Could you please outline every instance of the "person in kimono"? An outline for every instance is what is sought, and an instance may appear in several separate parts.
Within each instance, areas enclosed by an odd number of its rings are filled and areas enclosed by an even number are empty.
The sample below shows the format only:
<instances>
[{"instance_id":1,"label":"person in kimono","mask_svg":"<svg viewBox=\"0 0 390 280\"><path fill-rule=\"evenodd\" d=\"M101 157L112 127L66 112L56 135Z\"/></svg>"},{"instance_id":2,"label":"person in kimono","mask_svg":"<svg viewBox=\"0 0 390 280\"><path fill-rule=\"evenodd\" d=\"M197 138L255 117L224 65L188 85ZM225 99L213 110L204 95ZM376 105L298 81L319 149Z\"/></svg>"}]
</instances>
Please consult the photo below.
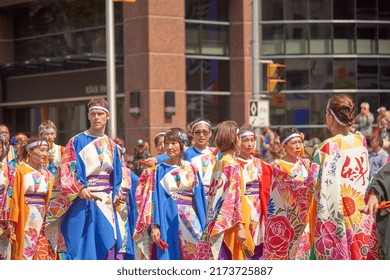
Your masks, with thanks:
<instances>
[{"instance_id":1,"label":"person in kimono","mask_svg":"<svg viewBox=\"0 0 390 280\"><path fill-rule=\"evenodd\" d=\"M209 140L212 134L211 128L211 124L209 120L202 118L194 120L191 124L191 131L193 136L193 140L194 144L186 149L185 154L183 158L195 164L201 174L203 184L207 198L207 194L214 165L215 165L217 156L217 152L215 148L209 146Z\"/></svg>"},{"instance_id":2,"label":"person in kimono","mask_svg":"<svg viewBox=\"0 0 390 280\"><path fill-rule=\"evenodd\" d=\"M7 164L5 160L6 151L5 144L6 141L3 135L0 134L0 260L11 260L11 244L9 238L9 231L8 222L10 202L12 192L12 188L10 186L10 181L12 174L12 170Z\"/></svg>"},{"instance_id":3,"label":"person in kimono","mask_svg":"<svg viewBox=\"0 0 390 280\"><path fill-rule=\"evenodd\" d=\"M106 124L110 117L109 106L108 102L102 97L91 98L88 104L88 118L90 122L90 128L72 137L66 145L61 164L58 170L58 181L55 186L49 208L50 213L48 221L47 230L51 232L51 244L55 249L60 235L50 231L60 219L59 226L66 245L66 258L72 260L95 260L116 259L119 251L122 247L122 237L120 233L118 219L114 206L117 202L122 179L122 165L117 146L115 142L105 134Z\"/></svg>"},{"instance_id":4,"label":"person in kimono","mask_svg":"<svg viewBox=\"0 0 390 280\"><path fill-rule=\"evenodd\" d=\"M310 242L308 217L311 200L308 190L307 181L310 165L310 161L304 157L304 148L303 144L304 136L293 127L279 130L279 138L282 146L285 152L285 156L281 159L276 160L274 165L268 207L268 212L265 229L264 252L264 259L273 260L282 260L309 259L311 246Z\"/></svg>"},{"instance_id":5,"label":"person in kimono","mask_svg":"<svg viewBox=\"0 0 390 280\"><path fill-rule=\"evenodd\" d=\"M355 105L350 97L344 93L330 97L326 107L326 124L333 136L323 141L314 153L308 183L314 199L313 212L311 220L311 233L315 258L321 260L340 260L344 259L355 260L374 259L378 257L374 219L373 215L366 215L361 212L365 207L365 194L369 184L370 169L366 138L360 132L352 133L351 128L354 123L354 117Z\"/></svg>"},{"instance_id":6,"label":"person in kimono","mask_svg":"<svg viewBox=\"0 0 390 280\"><path fill-rule=\"evenodd\" d=\"M178 259L190 260L195 258L195 250L205 227L206 217L206 208L205 195L200 174L194 165L189 162L182 159L184 148L188 141L185 131L179 128L173 128L165 132L164 147L169 159L157 165L156 168L151 170L144 188L140 188L141 192L137 192L136 197L139 207L138 217L134 239L144 259L171 260L180 260ZM156 245L150 247L150 240Z\"/></svg>"},{"instance_id":7,"label":"person in kimono","mask_svg":"<svg viewBox=\"0 0 390 280\"><path fill-rule=\"evenodd\" d=\"M379 247L380 259L390 260L390 241L389 237L390 231L390 163L388 163L384 166L375 174L373 176L370 183L370 187L367 193L368 199L367 204L364 209L364 213L368 214L372 214L376 215L376 225L378 234L379 242Z\"/></svg>"},{"instance_id":8,"label":"person in kimono","mask_svg":"<svg viewBox=\"0 0 390 280\"><path fill-rule=\"evenodd\" d=\"M118 218L119 228L122 238L122 246L119 250L118 259L130 259L134 260L135 258L134 246L132 237L134 232L135 221L132 215L131 211L134 211L135 207L134 193L133 189L137 186L132 186L132 181L131 170L125 166L124 160L124 156L126 149L124 145L124 142L121 138L117 137L113 140L117 145L122 164L122 180L120 189L118 194L119 198L114 206L116 210Z\"/></svg>"},{"instance_id":9,"label":"person in kimono","mask_svg":"<svg viewBox=\"0 0 390 280\"><path fill-rule=\"evenodd\" d=\"M216 126L215 145L221 153L221 157L217 161L212 172L207 204L207 226L197 251L197 259L234 260L243 260L252 257L254 254L255 243L250 232L250 224L251 210L248 202L245 196L245 183L244 178L240 164L235 159L236 154L240 146L239 128L234 121L224 121Z\"/></svg>"},{"instance_id":10,"label":"person in kimono","mask_svg":"<svg viewBox=\"0 0 390 280\"><path fill-rule=\"evenodd\" d=\"M18 166L14 174L12 195L11 200L9 218L10 237L12 245L11 254L11 259L16 260L44 260L53 259L44 231L47 209L54 181L53 177L48 169L44 168L45 159L46 159L49 147L49 143L44 138L32 137L27 141L27 145L21 148L21 157L25 160L22 164Z\"/></svg>"},{"instance_id":11,"label":"person in kimono","mask_svg":"<svg viewBox=\"0 0 390 280\"><path fill-rule=\"evenodd\" d=\"M245 185L245 197L250 207L250 232L253 240L256 246L254 255L251 259L263 259L263 246L265 226L272 175L272 168L269 164L254 156L256 145L256 134L250 125L245 124L241 126L239 136L241 139L241 144L239 153L236 160L242 168L242 172Z\"/></svg>"},{"instance_id":12,"label":"person in kimono","mask_svg":"<svg viewBox=\"0 0 390 280\"><path fill-rule=\"evenodd\" d=\"M50 120L46 120L40 124L38 128L39 136L44 137L47 139L50 145L49 150L49 155L46 164L47 168L50 170L54 177L56 176L56 172L59 165L60 165L63 153L64 153L65 147L57 144L56 145L55 141L57 137L57 128L55 124Z\"/></svg>"}]
</instances>

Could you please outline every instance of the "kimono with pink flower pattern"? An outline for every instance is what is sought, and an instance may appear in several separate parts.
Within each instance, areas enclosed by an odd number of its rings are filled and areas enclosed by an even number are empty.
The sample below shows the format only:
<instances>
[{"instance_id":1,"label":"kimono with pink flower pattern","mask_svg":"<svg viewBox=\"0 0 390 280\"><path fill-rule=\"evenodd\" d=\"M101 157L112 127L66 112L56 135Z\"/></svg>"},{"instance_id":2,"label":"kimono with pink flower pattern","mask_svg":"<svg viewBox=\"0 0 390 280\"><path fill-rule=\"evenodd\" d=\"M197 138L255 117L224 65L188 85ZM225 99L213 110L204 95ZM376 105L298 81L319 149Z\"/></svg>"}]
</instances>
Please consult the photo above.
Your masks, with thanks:
<instances>
[{"instance_id":1,"label":"kimono with pink flower pattern","mask_svg":"<svg viewBox=\"0 0 390 280\"><path fill-rule=\"evenodd\" d=\"M295 259L309 259L310 251L308 215L310 204L310 198L306 181L308 174L309 160L302 158L298 158L297 162L293 163L287 162L283 160L277 160L274 167L268 209L268 214L266 222L264 245L264 259L278 259L282 260Z\"/></svg>"},{"instance_id":2,"label":"kimono with pink flower pattern","mask_svg":"<svg viewBox=\"0 0 390 280\"><path fill-rule=\"evenodd\" d=\"M309 187L313 194L315 206L312 225L313 229L311 233L314 239L314 251L316 259L323 260L327 259L336 260L349 259L354 260L377 259L378 255L376 231L373 216L364 214L360 212L365 206L365 193L369 184L369 165L366 139L359 133L348 133L337 135L324 141L314 153L310 174Z\"/></svg>"}]
</instances>

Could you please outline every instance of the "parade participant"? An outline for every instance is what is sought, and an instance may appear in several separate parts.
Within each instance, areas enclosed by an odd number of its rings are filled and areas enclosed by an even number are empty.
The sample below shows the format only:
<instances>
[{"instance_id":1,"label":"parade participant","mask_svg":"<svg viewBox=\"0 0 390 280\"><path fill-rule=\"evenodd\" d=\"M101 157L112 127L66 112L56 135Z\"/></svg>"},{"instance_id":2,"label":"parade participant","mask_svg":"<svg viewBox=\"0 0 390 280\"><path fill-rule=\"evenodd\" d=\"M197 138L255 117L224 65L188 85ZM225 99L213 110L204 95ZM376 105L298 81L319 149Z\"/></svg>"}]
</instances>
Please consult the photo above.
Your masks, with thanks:
<instances>
[{"instance_id":1,"label":"parade participant","mask_svg":"<svg viewBox=\"0 0 390 280\"><path fill-rule=\"evenodd\" d=\"M11 244L9 240L9 231L8 227L9 213L10 201L12 192L12 188L10 188L10 181L11 173L12 169L8 166L4 159L5 159L5 144L6 140L2 134L0 134L0 260L11 260Z\"/></svg>"},{"instance_id":2,"label":"parade participant","mask_svg":"<svg viewBox=\"0 0 390 280\"><path fill-rule=\"evenodd\" d=\"M165 132L160 132L158 133L157 133L154 139L154 143L157 150L157 155L160 155L165 153L164 146L164 140Z\"/></svg>"},{"instance_id":3,"label":"parade participant","mask_svg":"<svg viewBox=\"0 0 390 280\"><path fill-rule=\"evenodd\" d=\"M124 142L121 138L117 137L113 140L117 145L119 155L121 159L122 165L122 180L120 189L118 193L119 198L114 205L118 216L118 221L120 233L122 237L122 246L119 250L117 257L119 259L135 259L134 245L132 237L134 232L135 222L133 217L130 212L135 210L135 202L133 189L137 186L132 186L131 174L131 170L125 166L124 159L124 155L126 151L124 146Z\"/></svg>"},{"instance_id":4,"label":"parade participant","mask_svg":"<svg viewBox=\"0 0 390 280\"><path fill-rule=\"evenodd\" d=\"M42 122L38 128L39 136L44 137L48 140L50 146L49 147L49 155L46 164L47 167L51 172L55 177L56 175L56 171L61 162L62 156L64 152L65 148L64 146L58 145L55 143L55 141L57 137L57 128L55 124L51 120L47 120L47 121Z\"/></svg>"},{"instance_id":5,"label":"parade participant","mask_svg":"<svg viewBox=\"0 0 390 280\"><path fill-rule=\"evenodd\" d=\"M326 123L333 136L322 142L314 154L308 184L314 198L314 214L310 222L312 227L311 235L314 239L314 252L316 259L322 260L329 259L360 259L375 258L375 231L373 215L364 215L360 212L365 206L365 193L369 183L369 165L367 145L365 137L359 132L351 133L350 129L354 122L354 112L355 106L352 100L347 94L333 95L327 103L326 112Z\"/></svg>"},{"instance_id":6,"label":"parade participant","mask_svg":"<svg viewBox=\"0 0 390 280\"><path fill-rule=\"evenodd\" d=\"M286 154L283 158L276 161L273 169L272 180L268 208L268 214L265 231L264 250L264 259L279 259L283 260L306 259L310 259L310 245L309 234L308 215L311 198L308 193L307 179L310 166L310 161L304 157L303 134L299 132L294 128L279 129L280 133L279 136L281 144Z\"/></svg>"},{"instance_id":7,"label":"parade participant","mask_svg":"<svg viewBox=\"0 0 390 280\"><path fill-rule=\"evenodd\" d=\"M10 143L13 147L15 150L15 157L11 160L8 163L8 165L12 167L14 169L22 163L23 161L21 157L21 148L26 145L28 138L28 137L26 134L22 133L17 133L16 135L11 138Z\"/></svg>"},{"instance_id":8,"label":"parade participant","mask_svg":"<svg viewBox=\"0 0 390 280\"><path fill-rule=\"evenodd\" d=\"M187 136L183 130L179 128L173 128L165 132L164 148L166 153L170 158L166 161L159 164L151 172L148 178L148 183L149 188L145 188L143 193L137 192L136 200L142 200L136 227L136 232L134 236L134 240L139 247L146 259L153 258L150 253L149 241L143 237L145 237L149 228L152 241L158 245L153 247L156 251L152 252L156 259L167 259L172 260L187 259L185 260L194 259L195 250L205 226L205 212L206 208L204 191L202 183L200 179L200 175L195 166L189 162L182 159L184 148L188 141Z\"/></svg>"},{"instance_id":9,"label":"parade participant","mask_svg":"<svg viewBox=\"0 0 390 280\"><path fill-rule=\"evenodd\" d=\"M242 169L245 186L245 196L251 209L250 214L250 232L256 246L254 255L251 259L263 259L263 247L265 224L267 213L270 187L272 176L272 167L267 163L253 155L256 147L256 134L250 125L244 124L240 129L241 146L239 154L236 158L236 161L241 165Z\"/></svg>"},{"instance_id":10,"label":"parade participant","mask_svg":"<svg viewBox=\"0 0 390 280\"><path fill-rule=\"evenodd\" d=\"M244 195L244 183L242 169L235 159L236 152L238 152L240 146L239 129L234 121L224 121L216 126L215 144L221 153L221 157L216 162L211 178L211 182L208 195L207 210L207 226L197 251L197 259L225 259L242 260L253 256L255 246L250 231L250 207Z\"/></svg>"},{"instance_id":11,"label":"parade participant","mask_svg":"<svg viewBox=\"0 0 390 280\"><path fill-rule=\"evenodd\" d=\"M16 169L16 162L15 158L17 157L16 152L16 148L10 144L10 133L8 127L4 124L0 124L0 134L4 136L5 140L5 148L6 154L5 159L7 163L7 164L11 166L11 168Z\"/></svg>"},{"instance_id":12,"label":"parade participant","mask_svg":"<svg viewBox=\"0 0 390 280\"><path fill-rule=\"evenodd\" d=\"M48 151L49 143L43 138L31 137L21 151L21 155L26 161L17 167L14 178L9 217L9 225L12 243L11 259L16 260L31 260L33 259L42 260L53 259L49 246L42 246L43 239L47 245L47 241L43 230L45 222L47 209L54 181L54 179L49 170L43 167Z\"/></svg>"},{"instance_id":13,"label":"parade participant","mask_svg":"<svg viewBox=\"0 0 390 280\"><path fill-rule=\"evenodd\" d=\"M90 122L90 128L83 132L71 138L66 146L58 173L59 181L54 188L59 190L60 195L56 192L51 201L49 208L51 216L47 228L61 218L60 226L65 242L68 259L87 260L115 259L118 252L122 245L122 242L117 219L113 205L117 200L122 177L122 166L116 143L105 134L106 124L110 117L108 102L103 98L97 97L91 99L88 103L88 118ZM51 243L55 247L55 234Z\"/></svg>"},{"instance_id":14,"label":"parade participant","mask_svg":"<svg viewBox=\"0 0 390 280\"><path fill-rule=\"evenodd\" d=\"M211 128L211 124L209 120L202 118L194 120L191 124L191 132L193 136L193 146L190 146L185 152L184 159L185 159L193 163L198 169L201 175L202 180L206 194L207 194L214 165L215 165L217 156L215 155L216 149L209 146L209 140L212 134Z\"/></svg>"},{"instance_id":15,"label":"parade participant","mask_svg":"<svg viewBox=\"0 0 390 280\"><path fill-rule=\"evenodd\" d=\"M390 260L390 243L389 239L390 229L390 214L389 210L390 204L390 164L387 164L376 173L371 180L370 187L368 191L368 199L367 204L364 209L365 214L372 214L376 215L376 223L378 235L379 240L381 245L379 253L381 259Z\"/></svg>"}]
</instances>

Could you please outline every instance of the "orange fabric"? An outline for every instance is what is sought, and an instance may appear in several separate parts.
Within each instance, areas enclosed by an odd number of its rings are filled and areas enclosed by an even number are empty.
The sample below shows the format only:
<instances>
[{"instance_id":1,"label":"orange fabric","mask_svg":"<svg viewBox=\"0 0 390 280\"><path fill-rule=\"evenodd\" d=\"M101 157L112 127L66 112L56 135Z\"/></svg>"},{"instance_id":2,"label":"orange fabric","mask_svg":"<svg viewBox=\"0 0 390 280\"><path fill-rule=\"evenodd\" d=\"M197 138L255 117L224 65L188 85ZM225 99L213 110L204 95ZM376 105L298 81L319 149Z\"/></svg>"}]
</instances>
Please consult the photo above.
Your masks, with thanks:
<instances>
[{"instance_id":1,"label":"orange fabric","mask_svg":"<svg viewBox=\"0 0 390 280\"><path fill-rule=\"evenodd\" d=\"M16 240L12 242L11 259L14 260L23 260L24 242L24 231L28 215L29 215L29 208L25 200L24 185L24 175L29 173L34 170L24 164L22 164L16 169L13 187L13 191L11 200L10 215L9 220L15 223L15 230ZM45 205L47 209L53 185L54 179L53 177L50 177L49 189L46 197L46 201Z\"/></svg>"},{"instance_id":2,"label":"orange fabric","mask_svg":"<svg viewBox=\"0 0 390 280\"><path fill-rule=\"evenodd\" d=\"M270 193L270 189L272 181L272 174L273 170L271 166L265 162L261 161L262 175L260 180L261 180L260 184L261 186L260 195L259 193L261 205L261 221L265 224L266 219L268 211L268 205Z\"/></svg>"}]
</instances>

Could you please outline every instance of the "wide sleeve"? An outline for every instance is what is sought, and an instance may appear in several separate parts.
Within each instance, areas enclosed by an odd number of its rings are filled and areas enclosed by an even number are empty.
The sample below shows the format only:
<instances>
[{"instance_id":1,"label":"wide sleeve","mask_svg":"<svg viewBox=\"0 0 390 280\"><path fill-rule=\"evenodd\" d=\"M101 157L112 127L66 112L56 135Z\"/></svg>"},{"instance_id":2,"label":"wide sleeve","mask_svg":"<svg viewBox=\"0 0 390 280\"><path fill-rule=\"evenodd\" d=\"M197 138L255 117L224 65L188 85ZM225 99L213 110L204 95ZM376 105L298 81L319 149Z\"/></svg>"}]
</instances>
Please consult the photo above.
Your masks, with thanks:
<instances>
[{"instance_id":1,"label":"wide sleeve","mask_svg":"<svg viewBox=\"0 0 390 280\"><path fill-rule=\"evenodd\" d=\"M371 181L369 190L370 189L374 190L379 202L383 201L387 201L390 200L390 164L388 163L375 174L374 175Z\"/></svg>"}]
</instances>

